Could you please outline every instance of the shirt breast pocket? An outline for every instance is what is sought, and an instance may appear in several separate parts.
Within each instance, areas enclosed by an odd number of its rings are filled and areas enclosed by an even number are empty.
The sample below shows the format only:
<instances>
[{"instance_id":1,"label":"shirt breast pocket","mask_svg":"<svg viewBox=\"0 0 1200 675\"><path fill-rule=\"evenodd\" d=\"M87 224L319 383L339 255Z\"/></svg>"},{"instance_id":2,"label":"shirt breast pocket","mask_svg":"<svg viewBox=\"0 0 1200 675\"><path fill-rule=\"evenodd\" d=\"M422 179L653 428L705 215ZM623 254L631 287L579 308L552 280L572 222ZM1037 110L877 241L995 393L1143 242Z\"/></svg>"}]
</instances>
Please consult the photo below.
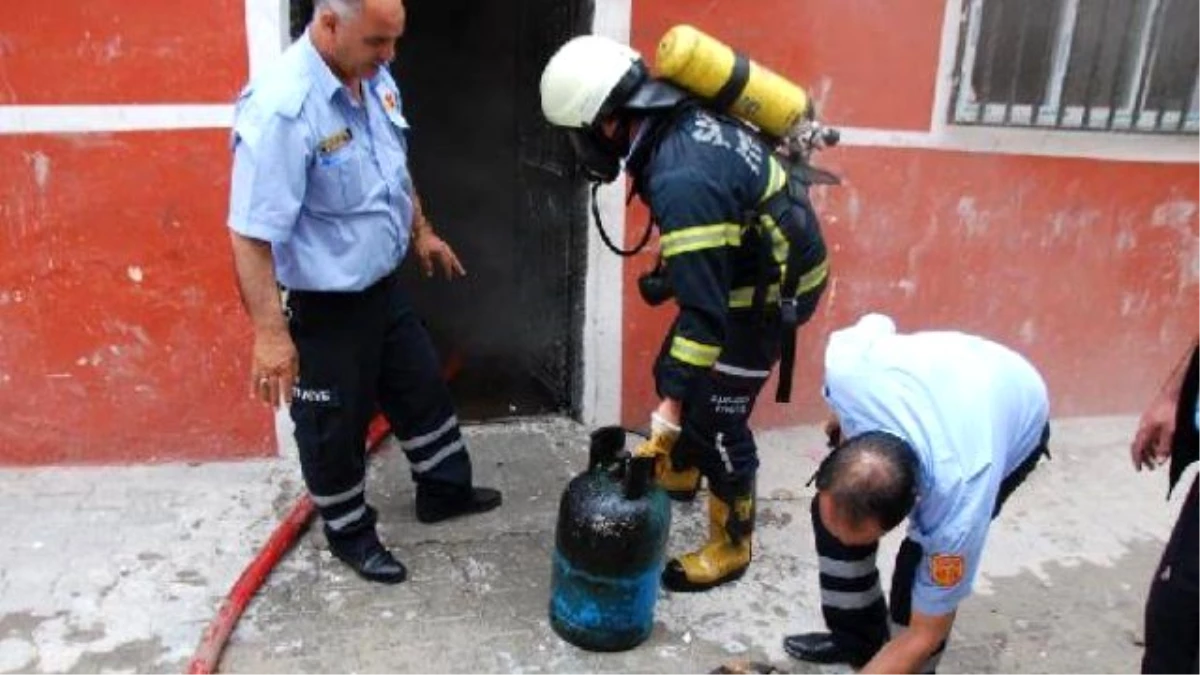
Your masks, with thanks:
<instances>
[{"instance_id":1,"label":"shirt breast pocket","mask_svg":"<svg viewBox=\"0 0 1200 675\"><path fill-rule=\"evenodd\" d=\"M362 160L357 143L351 142L340 148L329 152L318 150L316 159L309 171L309 194L308 205L313 211L325 213L339 212L359 206L364 196L362 169Z\"/></svg>"},{"instance_id":2,"label":"shirt breast pocket","mask_svg":"<svg viewBox=\"0 0 1200 675\"><path fill-rule=\"evenodd\" d=\"M387 142L380 143L380 159L381 167L390 189L406 189L407 181L407 141L406 134L408 126L403 117L397 112L392 112L386 115L387 121L386 125L390 133Z\"/></svg>"}]
</instances>

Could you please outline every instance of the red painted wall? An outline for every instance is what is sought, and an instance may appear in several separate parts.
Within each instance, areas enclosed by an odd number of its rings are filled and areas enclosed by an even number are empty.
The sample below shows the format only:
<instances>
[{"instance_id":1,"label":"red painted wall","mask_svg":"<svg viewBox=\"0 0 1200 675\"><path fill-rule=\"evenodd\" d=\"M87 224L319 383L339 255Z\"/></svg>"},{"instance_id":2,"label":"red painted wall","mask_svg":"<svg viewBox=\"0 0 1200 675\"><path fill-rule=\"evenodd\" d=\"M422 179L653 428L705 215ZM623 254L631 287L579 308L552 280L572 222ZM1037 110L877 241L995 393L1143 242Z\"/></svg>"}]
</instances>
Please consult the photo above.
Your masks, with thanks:
<instances>
[{"instance_id":1,"label":"red painted wall","mask_svg":"<svg viewBox=\"0 0 1200 675\"><path fill-rule=\"evenodd\" d=\"M270 415L248 400L247 363L250 335L236 297L225 225L228 183L226 131L64 135L0 136L0 166L0 385L0 457L5 463L32 464L234 457L268 453L273 447Z\"/></svg>"},{"instance_id":2,"label":"red painted wall","mask_svg":"<svg viewBox=\"0 0 1200 675\"><path fill-rule=\"evenodd\" d=\"M814 320L801 331L795 400L787 407L773 403L774 382L769 383L754 421L767 426L817 420L826 414L819 397L822 352L828 333L870 310L892 314L902 330L957 328L993 337L1023 351L1039 366L1049 383L1055 416L1137 413L1197 331L1197 210L1199 171L1196 164L1172 165L906 149L844 147L826 152L819 161L845 177L845 186L822 189L817 197L831 254L834 279ZM929 129L944 3L927 0L825 0L710 3L701 9L681 0L634 4L634 45L650 55L659 36L674 23L688 22L715 34L814 91L823 116L837 125L919 130ZM626 264L625 341L623 419L638 424L656 402L650 368L674 309L647 309L637 296L634 281L652 262L647 254ZM629 212L630 244L646 217L637 206Z\"/></svg>"},{"instance_id":3,"label":"red painted wall","mask_svg":"<svg viewBox=\"0 0 1200 675\"><path fill-rule=\"evenodd\" d=\"M272 415L247 399L249 327L238 306L225 227L229 166L227 130L118 133L0 135L0 464L123 462L260 456L274 451ZM32 11L8 12L0 45L0 104L231 103L247 75L243 1L221 0L187 4L116 0L49 0Z\"/></svg>"},{"instance_id":4,"label":"red painted wall","mask_svg":"<svg viewBox=\"0 0 1200 675\"><path fill-rule=\"evenodd\" d=\"M152 2L144 0L44 0L18 10L14 5L5 14L0 46L0 104L200 103L225 103L235 96L246 77L247 55L243 0L205 0L201 2Z\"/></svg>"}]
</instances>

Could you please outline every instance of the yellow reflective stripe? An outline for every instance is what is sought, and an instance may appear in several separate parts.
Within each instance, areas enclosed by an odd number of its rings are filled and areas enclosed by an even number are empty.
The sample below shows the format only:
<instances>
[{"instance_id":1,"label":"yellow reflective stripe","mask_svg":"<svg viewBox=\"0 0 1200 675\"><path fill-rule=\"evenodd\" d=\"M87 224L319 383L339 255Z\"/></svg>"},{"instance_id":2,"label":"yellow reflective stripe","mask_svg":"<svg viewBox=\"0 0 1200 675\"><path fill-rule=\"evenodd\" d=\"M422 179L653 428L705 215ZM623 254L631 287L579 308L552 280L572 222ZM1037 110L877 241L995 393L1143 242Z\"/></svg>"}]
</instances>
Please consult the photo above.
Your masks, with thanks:
<instances>
[{"instance_id":1,"label":"yellow reflective stripe","mask_svg":"<svg viewBox=\"0 0 1200 675\"><path fill-rule=\"evenodd\" d=\"M801 295L814 289L827 279L829 267L827 258L800 277L797 287L796 296ZM753 303L754 286L733 288L730 292L728 306L734 309L750 308ZM776 303L780 297L780 283L774 283L768 287L764 302L769 303ZM786 265L780 274L786 275Z\"/></svg>"},{"instance_id":2,"label":"yellow reflective stripe","mask_svg":"<svg viewBox=\"0 0 1200 675\"><path fill-rule=\"evenodd\" d=\"M786 175L779 162L774 156L770 156L768 161L769 167L769 174L766 186L759 200L759 203L764 202L785 186L787 180Z\"/></svg>"},{"instance_id":3,"label":"yellow reflective stripe","mask_svg":"<svg viewBox=\"0 0 1200 675\"><path fill-rule=\"evenodd\" d=\"M763 215L760 221L772 240L772 254L776 263L783 265L787 258L789 244L781 229L771 216Z\"/></svg>"},{"instance_id":4,"label":"yellow reflective stripe","mask_svg":"<svg viewBox=\"0 0 1200 675\"><path fill-rule=\"evenodd\" d=\"M804 293L812 290L821 284L828 277L828 260L826 259L819 264L801 276L797 286L797 296Z\"/></svg>"},{"instance_id":5,"label":"yellow reflective stripe","mask_svg":"<svg viewBox=\"0 0 1200 675\"><path fill-rule=\"evenodd\" d=\"M754 286L734 288L730 291L728 307L738 309L751 307L753 302ZM768 286L765 302L770 303L778 302L780 289L778 283Z\"/></svg>"},{"instance_id":6,"label":"yellow reflective stripe","mask_svg":"<svg viewBox=\"0 0 1200 675\"><path fill-rule=\"evenodd\" d=\"M717 345L708 345L688 339L682 336L677 335L673 338L669 356L685 363L699 367L711 367L718 359L722 348Z\"/></svg>"},{"instance_id":7,"label":"yellow reflective stripe","mask_svg":"<svg viewBox=\"0 0 1200 675\"><path fill-rule=\"evenodd\" d=\"M667 258L684 253L706 249L741 245L741 226L733 223L722 223L720 224L699 226L686 228L668 233L661 237L661 252L663 257Z\"/></svg>"}]
</instances>

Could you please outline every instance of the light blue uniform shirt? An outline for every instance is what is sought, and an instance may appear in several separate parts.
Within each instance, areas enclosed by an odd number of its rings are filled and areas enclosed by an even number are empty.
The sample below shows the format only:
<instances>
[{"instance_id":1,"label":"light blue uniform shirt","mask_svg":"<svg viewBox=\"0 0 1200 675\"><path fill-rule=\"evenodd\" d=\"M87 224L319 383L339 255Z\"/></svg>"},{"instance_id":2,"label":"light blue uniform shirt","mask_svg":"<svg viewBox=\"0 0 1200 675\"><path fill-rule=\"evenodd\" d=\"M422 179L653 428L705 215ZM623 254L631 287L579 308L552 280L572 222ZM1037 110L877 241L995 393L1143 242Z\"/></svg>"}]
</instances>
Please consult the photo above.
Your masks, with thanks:
<instances>
[{"instance_id":1,"label":"light blue uniform shirt","mask_svg":"<svg viewBox=\"0 0 1200 675\"><path fill-rule=\"evenodd\" d=\"M245 88L237 103L233 132L234 153L228 226L243 236L271 242L279 282L291 290L354 291L364 289L396 268L405 255L410 236L412 215L412 184L407 165L406 124L396 83L384 67L370 80L363 80L363 101L359 104L323 61L306 33Z\"/></svg>"},{"instance_id":2,"label":"light blue uniform shirt","mask_svg":"<svg viewBox=\"0 0 1200 675\"><path fill-rule=\"evenodd\" d=\"M915 577L912 600L915 611L934 616L949 614L969 594L978 569L1001 481L1037 448L1049 414L1047 387L1035 368L1020 355L1003 346L975 336L954 332L896 333L893 321L876 313L863 318L855 326L833 333L827 348L825 397L840 421L845 438L875 430L888 432L907 441L916 450L920 467L919 500L911 515L909 536L921 545L924 555ZM933 566L957 561L961 560L961 578L952 584L953 575L936 579Z\"/></svg>"}]
</instances>

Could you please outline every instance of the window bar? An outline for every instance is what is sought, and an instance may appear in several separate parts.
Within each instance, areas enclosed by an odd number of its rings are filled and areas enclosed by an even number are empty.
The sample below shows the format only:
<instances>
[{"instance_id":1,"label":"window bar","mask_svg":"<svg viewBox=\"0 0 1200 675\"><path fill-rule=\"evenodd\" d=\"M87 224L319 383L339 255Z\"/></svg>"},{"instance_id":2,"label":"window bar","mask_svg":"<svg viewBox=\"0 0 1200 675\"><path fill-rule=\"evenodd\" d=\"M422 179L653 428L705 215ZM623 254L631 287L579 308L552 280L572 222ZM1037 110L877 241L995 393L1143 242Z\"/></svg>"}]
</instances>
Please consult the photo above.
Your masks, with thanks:
<instances>
[{"instance_id":1,"label":"window bar","mask_svg":"<svg viewBox=\"0 0 1200 675\"><path fill-rule=\"evenodd\" d=\"M979 24L981 13L981 0L962 0L963 17L960 23L960 40L956 62L958 67L953 80L952 102L954 100L954 110L949 114L952 122L965 121L963 113L971 74L973 70L980 30ZM968 86L964 86L964 81L968 82Z\"/></svg>"},{"instance_id":2,"label":"window bar","mask_svg":"<svg viewBox=\"0 0 1200 675\"><path fill-rule=\"evenodd\" d=\"M1130 125L1130 130L1136 130L1140 121L1144 100L1148 92L1148 83L1159 41L1159 25L1164 14L1163 9L1166 3L1162 0L1151 0L1140 49L1138 67L1135 71L1137 79L1137 92L1131 103L1133 109Z\"/></svg>"},{"instance_id":3,"label":"window bar","mask_svg":"<svg viewBox=\"0 0 1200 675\"><path fill-rule=\"evenodd\" d=\"M1164 0L1162 10L1159 10L1158 19L1158 30L1154 36L1154 64L1158 63L1158 50L1163 48L1163 26L1166 22L1171 5L1171 0ZM1158 114L1154 116L1154 131L1163 131L1163 115L1166 111L1164 104L1159 104L1158 109ZM1146 85L1147 94L1151 87ZM1182 106L1187 107L1187 102L1184 102Z\"/></svg>"},{"instance_id":4,"label":"window bar","mask_svg":"<svg viewBox=\"0 0 1200 675\"><path fill-rule=\"evenodd\" d=\"M1121 42L1117 57L1114 61L1114 68L1112 72L1108 116L1106 123L1106 130L1113 130L1116 115L1119 105L1118 98L1119 90L1119 78L1126 55L1130 48L1130 40L1133 34L1132 23L1135 5L1129 4L1128 29L1123 31Z\"/></svg>"},{"instance_id":5,"label":"window bar","mask_svg":"<svg viewBox=\"0 0 1200 675\"><path fill-rule=\"evenodd\" d=\"M1198 63L1194 61L1191 73L1191 77L1192 85L1190 90L1190 94L1183 99L1183 104L1180 111L1180 116L1176 126L1177 131L1183 130L1190 111L1197 98L1197 83L1200 76L1200 72L1198 72Z\"/></svg>"},{"instance_id":6,"label":"window bar","mask_svg":"<svg viewBox=\"0 0 1200 675\"><path fill-rule=\"evenodd\" d=\"M1050 92L1048 96L1050 106L1057 110L1055 126L1062 127L1066 108L1061 103L1061 94L1070 59L1071 47L1073 42L1080 0L1065 0L1059 20L1051 79Z\"/></svg>"},{"instance_id":7,"label":"window bar","mask_svg":"<svg viewBox=\"0 0 1200 675\"><path fill-rule=\"evenodd\" d=\"M1007 126L1011 121L1011 117L1017 90L1017 86L1020 76L1023 63L1024 49L1028 27L1031 2L1027 1L1022 4L1022 11L1016 51L1016 56L1010 81L1008 95L1004 111L1003 122Z\"/></svg>"},{"instance_id":8,"label":"window bar","mask_svg":"<svg viewBox=\"0 0 1200 675\"><path fill-rule=\"evenodd\" d=\"M979 107L976 112L976 122L981 122L983 118L985 109L990 101L991 91L991 81L999 31L994 29L987 32L987 60L982 86L982 94L978 98ZM1003 15L1004 2L993 2L996 12L994 19L996 25L1000 25Z\"/></svg>"},{"instance_id":9,"label":"window bar","mask_svg":"<svg viewBox=\"0 0 1200 675\"><path fill-rule=\"evenodd\" d=\"M1112 0L1105 0L1103 12L1100 22L1099 34L1092 53L1092 60L1084 95L1084 108L1081 128L1090 129L1091 117L1093 109L1093 101L1094 87L1103 50L1104 41L1103 36L1107 35L1107 31L1112 5Z\"/></svg>"},{"instance_id":10,"label":"window bar","mask_svg":"<svg viewBox=\"0 0 1200 675\"><path fill-rule=\"evenodd\" d=\"M1050 86L1046 86L1042 87L1038 98L1035 102L1032 108L1031 119L1031 124L1037 127L1040 116L1041 109L1046 103ZM1048 76L1051 71L1050 66L1052 64L1055 47L1055 41L1047 35L1046 44L1046 48L1043 53L1041 67L1039 72L1045 72ZM1054 3L1053 13L1061 17L1062 11L1062 0L1049 0Z\"/></svg>"}]
</instances>

